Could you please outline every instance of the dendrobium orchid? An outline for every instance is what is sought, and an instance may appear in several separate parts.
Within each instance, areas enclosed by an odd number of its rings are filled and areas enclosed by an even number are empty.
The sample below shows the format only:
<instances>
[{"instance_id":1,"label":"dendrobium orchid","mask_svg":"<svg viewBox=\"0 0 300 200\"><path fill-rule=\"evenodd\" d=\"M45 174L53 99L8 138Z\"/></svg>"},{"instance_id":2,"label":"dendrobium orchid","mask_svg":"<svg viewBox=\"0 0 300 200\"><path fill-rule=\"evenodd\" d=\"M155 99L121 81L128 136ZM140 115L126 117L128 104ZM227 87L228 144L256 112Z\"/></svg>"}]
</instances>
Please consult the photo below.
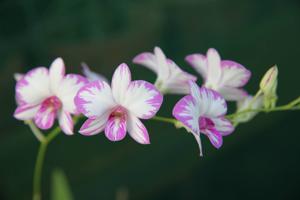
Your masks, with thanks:
<instances>
[{"instance_id":1,"label":"dendrobium orchid","mask_svg":"<svg viewBox=\"0 0 300 200\"><path fill-rule=\"evenodd\" d=\"M69 135L73 135L73 122L71 114L79 114L74 103L74 98L78 91L87 81L84 77L74 74L65 75L65 66L63 61L61 58L57 58L51 65L49 70L45 67L38 67L28 72L27 74L18 76L18 80L16 86L16 98L18 106L14 114L14 117L20 120L34 120L35 124L41 129L48 129L53 126L55 118L57 118L60 126L64 133Z\"/></svg>"},{"instance_id":2,"label":"dendrobium orchid","mask_svg":"<svg viewBox=\"0 0 300 200\"><path fill-rule=\"evenodd\" d=\"M244 99L248 95L242 88L249 80L251 76L251 72L245 68L245 67L238 63L230 60L221 60L219 53L215 49L211 48L207 52L206 56L201 54L192 54L185 57L186 61L203 77L204 81L204 86L208 88L212 89L218 92L227 100L232 101L236 101Z\"/></svg>"},{"instance_id":3,"label":"dendrobium orchid","mask_svg":"<svg viewBox=\"0 0 300 200\"><path fill-rule=\"evenodd\" d=\"M245 111L251 109L251 110L253 109L254 110L263 108L263 96L258 96L255 100L253 96L249 95L248 97L247 95L244 99L237 102L237 113ZM243 114L238 115L235 119L234 117L234 122L238 123L242 123L247 122L253 119L258 113L257 111L253 111L251 112L247 112Z\"/></svg>"},{"instance_id":4,"label":"dendrobium orchid","mask_svg":"<svg viewBox=\"0 0 300 200\"><path fill-rule=\"evenodd\" d=\"M202 157L202 150L200 137L200 133L201 133L207 136L214 147L219 148L221 147L223 142L222 137L230 134L233 132L234 128L229 120L224 117L227 111L227 107L225 99L221 95L215 91L204 87L199 88L195 82L191 81L189 82L190 88L190 94L182 98L175 106L173 110L173 116L187 127L197 140L200 150L200 154Z\"/></svg>"},{"instance_id":5,"label":"dendrobium orchid","mask_svg":"<svg viewBox=\"0 0 300 200\"><path fill-rule=\"evenodd\" d=\"M153 117L159 109L163 101L163 97L153 84L141 80L131 81L131 72L126 64L121 64L115 71L112 80L111 88L106 82L100 80L89 83L80 89L75 99L76 105L79 111L89 118L82 126L79 132L84 135L89 136L97 134L104 131L107 138L112 141L117 141L122 140L126 135L127 131L131 137L139 143L144 144L149 144L150 142L147 130L140 119L149 119Z\"/></svg>"},{"instance_id":6,"label":"dendrobium orchid","mask_svg":"<svg viewBox=\"0 0 300 200\"><path fill-rule=\"evenodd\" d=\"M189 92L188 81L196 81L196 77L180 69L175 62L167 58L163 52L159 47L154 47L154 53L146 52L139 54L133 59L133 63L142 65L148 68L153 71L157 74L157 79L155 85L162 93L167 94L186 94Z\"/></svg>"}]
</instances>

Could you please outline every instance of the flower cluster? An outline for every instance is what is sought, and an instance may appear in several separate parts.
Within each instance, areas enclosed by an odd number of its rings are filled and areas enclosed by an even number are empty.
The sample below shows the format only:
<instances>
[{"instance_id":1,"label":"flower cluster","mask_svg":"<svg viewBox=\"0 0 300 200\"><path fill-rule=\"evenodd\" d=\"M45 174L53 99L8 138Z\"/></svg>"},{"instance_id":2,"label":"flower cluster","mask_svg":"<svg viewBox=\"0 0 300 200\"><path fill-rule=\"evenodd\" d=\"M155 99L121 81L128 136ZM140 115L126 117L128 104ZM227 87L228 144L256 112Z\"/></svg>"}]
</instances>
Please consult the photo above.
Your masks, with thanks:
<instances>
[{"instance_id":1,"label":"flower cluster","mask_svg":"<svg viewBox=\"0 0 300 200\"><path fill-rule=\"evenodd\" d=\"M110 141L120 141L125 137L127 132L137 142L143 144L149 144L150 140L148 132L141 120L154 118L163 103L163 95L170 94L180 94L185 96L177 102L173 109L174 120L177 127L183 127L195 137L200 149L200 155L202 155L201 136L205 134L214 147L219 148L223 145L223 137L231 134L238 123L246 122L253 118L261 108L274 108L277 97L276 92L278 68L274 67L270 69L262 80L259 92L254 96L249 95L243 88L251 78L251 73L242 65L232 60L222 60L217 50L210 48L205 55L197 53L186 56L185 60L201 75L203 82L200 88L196 83L197 77L183 70L173 61L167 57L159 47L155 47L153 53L147 52L139 54L133 59L133 63L147 67L157 75L157 79L154 84L141 80L132 81L130 68L124 63L118 66L114 73L110 85L108 80L101 75L91 71L87 65L82 63L84 76L73 74L65 74L65 66L61 57L54 60L49 69L40 67L34 69L25 74L16 74L16 101L18 106L13 116L20 120L33 121L38 128L45 130L50 129L54 124L56 118L62 131L69 136L73 134L74 123L71 115L78 115L82 114L88 118L79 130L82 135L91 136L103 132ZM227 114L227 101L237 101L237 113L231 116Z\"/></svg>"}]
</instances>

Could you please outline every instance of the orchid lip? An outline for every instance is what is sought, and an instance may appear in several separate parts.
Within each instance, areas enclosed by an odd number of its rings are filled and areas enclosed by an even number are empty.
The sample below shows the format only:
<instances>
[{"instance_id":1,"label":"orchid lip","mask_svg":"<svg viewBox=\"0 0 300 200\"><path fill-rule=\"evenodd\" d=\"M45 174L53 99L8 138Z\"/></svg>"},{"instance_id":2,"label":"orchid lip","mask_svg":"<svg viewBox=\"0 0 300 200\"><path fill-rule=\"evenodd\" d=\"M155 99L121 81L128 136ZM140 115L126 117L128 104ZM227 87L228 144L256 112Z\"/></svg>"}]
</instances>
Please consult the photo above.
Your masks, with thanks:
<instances>
[{"instance_id":1,"label":"orchid lip","mask_svg":"<svg viewBox=\"0 0 300 200\"><path fill-rule=\"evenodd\" d=\"M62 104L60 100L57 96L53 96L49 97L42 102L41 107L47 109L52 108L53 111L58 111L62 106Z\"/></svg>"},{"instance_id":2,"label":"orchid lip","mask_svg":"<svg viewBox=\"0 0 300 200\"><path fill-rule=\"evenodd\" d=\"M127 117L127 111L124 107L120 106L117 106L111 113L109 117L110 118L115 117L113 118L117 117L115 118L126 119Z\"/></svg>"},{"instance_id":3,"label":"orchid lip","mask_svg":"<svg viewBox=\"0 0 300 200\"><path fill-rule=\"evenodd\" d=\"M211 119L204 117L200 117L199 120L199 125L200 129L202 132L208 129L209 130L215 129L215 125L213 121Z\"/></svg>"}]
</instances>

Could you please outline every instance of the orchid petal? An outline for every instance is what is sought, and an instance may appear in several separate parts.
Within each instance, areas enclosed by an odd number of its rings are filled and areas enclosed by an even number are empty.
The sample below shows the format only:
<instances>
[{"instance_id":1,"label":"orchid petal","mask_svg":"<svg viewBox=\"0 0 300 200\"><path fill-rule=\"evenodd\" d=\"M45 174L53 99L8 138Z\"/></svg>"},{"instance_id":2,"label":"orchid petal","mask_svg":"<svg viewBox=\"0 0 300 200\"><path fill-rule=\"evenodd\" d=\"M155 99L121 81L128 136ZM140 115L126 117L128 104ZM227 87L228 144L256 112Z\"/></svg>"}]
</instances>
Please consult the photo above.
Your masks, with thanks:
<instances>
[{"instance_id":1,"label":"orchid petal","mask_svg":"<svg viewBox=\"0 0 300 200\"><path fill-rule=\"evenodd\" d=\"M164 79L164 84L163 89L164 87L167 93L178 94L188 94L189 92L189 86L188 82L191 81L195 81L198 79L195 76L181 70L181 69L176 63L171 60L168 59L169 70L171 71L170 75L169 76L165 81Z\"/></svg>"},{"instance_id":2,"label":"orchid petal","mask_svg":"<svg viewBox=\"0 0 300 200\"><path fill-rule=\"evenodd\" d=\"M82 87L77 94L75 98L75 103L78 111L82 113L89 118L95 118L99 117L114 107L116 104L113 98L111 89L109 85L105 82L101 81L94 81L96 82L89 83Z\"/></svg>"},{"instance_id":3,"label":"orchid petal","mask_svg":"<svg viewBox=\"0 0 300 200\"><path fill-rule=\"evenodd\" d=\"M221 62L222 70L222 79L220 83L220 85L231 87L241 87L245 85L249 80L251 76L251 72L245 68L245 67L240 64L233 61L225 60Z\"/></svg>"},{"instance_id":4,"label":"orchid petal","mask_svg":"<svg viewBox=\"0 0 300 200\"><path fill-rule=\"evenodd\" d=\"M138 81L133 81L131 82L125 95L127 96L125 98L121 105L126 108L136 116L143 119L147 119L151 118L156 114L160 107L162 103L163 99L163 97L157 89L151 84L145 81L140 80Z\"/></svg>"},{"instance_id":5,"label":"orchid petal","mask_svg":"<svg viewBox=\"0 0 300 200\"><path fill-rule=\"evenodd\" d=\"M199 123L200 111L199 104L197 104L193 97L191 95L187 95L177 102L174 108L173 109L173 115L176 119L180 121L186 126L192 130L192 132L194 132L199 135L200 133Z\"/></svg>"},{"instance_id":6,"label":"orchid petal","mask_svg":"<svg viewBox=\"0 0 300 200\"><path fill-rule=\"evenodd\" d=\"M143 52L145 53L138 54L138 55L134 57L133 62L133 63L142 65L146 67L156 73L158 73L158 67L159 67L157 63L156 58L153 53L147 52Z\"/></svg>"},{"instance_id":7,"label":"orchid petal","mask_svg":"<svg viewBox=\"0 0 300 200\"><path fill-rule=\"evenodd\" d=\"M44 67L39 67L29 71L26 75L24 75L22 79L17 82L16 87L16 98L18 103L21 104L25 104L36 105L40 103L46 98L52 95L49 89L49 82L48 69Z\"/></svg>"},{"instance_id":8,"label":"orchid petal","mask_svg":"<svg viewBox=\"0 0 300 200\"><path fill-rule=\"evenodd\" d=\"M121 103L124 99L129 85L131 81L131 73L128 66L124 63L120 65L119 65L117 69L115 71L112 78L112 92L113 96L117 103Z\"/></svg>"},{"instance_id":9,"label":"orchid petal","mask_svg":"<svg viewBox=\"0 0 300 200\"><path fill-rule=\"evenodd\" d=\"M196 134L192 132L192 133L196 140L199 148L199 152L200 156L203 156L202 146L201 137L200 139L201 135L202 134Z\"/></svg>"},{"instance_id":10,"label":"orchid petal","mask_svg":"<svg viewBox=\"0 0 300 200\"><path fill-rule=\"evenodd\" d=\"M161 80L168 78L168 77L170 73L170 71L168 67L167 59L165 55L162 50L158 47L155 47L154 50L154 54L156 58L158 66L159 66L158 71L158 79L163 79Z\"/></svg>"},{"instance_id":11,"label":"orchid petal","mask_svg":"<svg viewBox=\"0 0 300 200\"><path fill-rule=\"evenodd\" d=\"M60 127L64 133L68 135L72 135L74 134L73 131L74 126L72 118L70 113L66 111L61 111L60 113L59 111L58 119Z\"/></svg>"},{"instance_id":12,"label":"orchid petal","mask_svg":"<svg viewBox=\"0 0 300 200\"><path fill-rule=\"evenodd\" d=\"M83 73L86 78L87 76L88 81L92 82L98 80L104 81L108 83L108 80L103 76L102 75L95 72L91 70L90 69L86 63L83 63L81 64L83 69L82 70Z\"/></svg>"},{"instance_id":13,"label":"orchid petal","mask_svg":"<svg viewBox=\"0 0 300 200\"><path fill-rule=\"evenodd\" d=\"M86 136L90 136L95 135L103 131L106 125L106 123L108 119L110 113L108 112L97 118L93 119L87 119L80 129L79 132L81 134Z\"/></svg>"},{"instance_id":14,"label":"orchid petal","mask_svg":"<svg viewBox=\"0 0 300 200\"><path fill-rule=\"evenodd\" d=\"M56 58L52 63L49 70L50 83L51 91L55 93L57 92L60 86L60 84L63 79L65 75L65 65L62 59L63 58Z\"/></svg>"},{"instance_id":15,"label":"orchid petal","mask_svg":"<svg viewBox=\"0 0 300 200\"><path fill-rule=\"evenodd\" d=\"M213 90L203 87L199 89L199 88L195 82L190 81L190 84L191 94L195 100L197 105L199 105L200 111L200 115L203 115L209 117L218 117L224 115L227 111L227 107L225 99L218 93Z\"/></svg>"},{"instance_id":16,"label":"orchid petal","mask_svg":"<svg viewBox=\"0 0 300 200\"><path fill-rule=\"evenodd\" d=\"M126 119L121 117L110 117L107 122L106 124L105 131L105 135L109 140L114 141L118 141L123 140L126 135Z\"/></svg>"},{"instance_id":17,"label":"orchid petal","mask_svg":"<svg viewBox=\"0 0 300 200\"><path fill-rule=\"evenodd\" d=\"M207 61L206 56L205 56L201 54L192 54L187 56L186 55L185 60L202 76L202 78L205 80L207 77Z\"/></svg>"},{"instance_id":18,"label":"orchid petal","mask_svg":"<svg viewBox=\"0 0 300 200\"><path fill-rule=\"evenodd\" d=\"M248 93L244 90L239 88L229 87L223 87L219 89L220 94L222 94L224 98L228 100L229 101L238 101L244 99L247 95L248 97Z\"/></svg>"},{"instance_id":19,"label":"orchid petal","mask_svg":"<svg viewBox=\"0 0 300 200\"><path fill-rule=\"evenodd\" d=\"M133 115L129 115L128 118L127 125L127 129L129 133L130 136L136 141L141 144L150 144L150 141L147 129L146 128L142 122L136 117Z\"/></svg>"},{"instance_id":20,"label":"orchid petal","mask_svg":"<svg viewBox=\"0 0 300 200\"><path fill-rule=\"evenodd\" d=\"M208 137L213 146L218 149L222 146L223 142L222 136L218 131L214 130L206 130L206 133L205 133Z\"/></svg>"},{"instance_id":21,"label":"orchid petal","mask_svg":"<svg viewBox=\"0 0 300 200\"><path fill-rule=\"evenodd\" d=\"M207 52L207 75L206 84L209 85L211 84L214 85L218 83L221 77L222 73L221 64L221 60L220 56L216 50L212 48L210 48Z\"/></svg>"},{"instance_id":22,"label":"orchid petal","mask_svg":"<svg viewBox=\"0 0 300 200\"><path fill-rule=\"evenodd\" d=\"M38 128L45 130L46 130L52 127L53 126L56 115L56 114L52 107L49 107L41 106L39 110L38 111L35 116L34 121Z\"/></svg>"},{"instance_id":23,"label":"orchid petal","mask_svg":"<svg viewBox=\"0 0 300 200\"><path fill-rule=\"evenodd\" d=\"M78 114L78 111L75 104L74 99L79 90L80 89L86 84L89 82L82 76L74 74L67 74L61 82L59 88L59 89L56 94L57 96L61 101L63 105L63 109L67 111L72 114Z\"/></svg>"},{"instance_id":24,"label":"orchid petal","mask_svg":"<svg viewBox=\"0 0 300 200\"><path fill-rule=\"evenodd\" d=\"M15 111L14 116L16 119L23 120L29 120L33 119L35 115L38 111L39 109L39 105L33 105L26 104L18 106L16 110Z\"/></svg>"},{"instance_id":25,"label":"orchid petal","mask_svg":"<svg viewBox=\"0 0 300 200\"><path fill-rule=\"evenodd\" d=\"M220 117L218 118L211 118L211 119L213 122L215 126L215 128L222 136L226 136L231 134L234 130L234 127L231 122L224 117Z\"/></svg>"}]
</instances>

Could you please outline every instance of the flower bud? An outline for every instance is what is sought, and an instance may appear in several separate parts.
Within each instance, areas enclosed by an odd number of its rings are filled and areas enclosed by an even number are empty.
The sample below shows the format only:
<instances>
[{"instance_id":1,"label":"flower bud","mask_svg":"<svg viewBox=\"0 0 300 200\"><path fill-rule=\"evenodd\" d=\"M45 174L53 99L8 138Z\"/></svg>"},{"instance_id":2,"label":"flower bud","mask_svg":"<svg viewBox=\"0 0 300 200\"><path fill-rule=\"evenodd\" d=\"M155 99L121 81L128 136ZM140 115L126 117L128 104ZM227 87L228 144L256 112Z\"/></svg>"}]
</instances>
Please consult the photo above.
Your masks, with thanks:
<instances>
[{"instance_id":1,"label":"flower bud","mask_svg":"<svg viewBox=\"0 0 300 200\"><path fill-rule=\"evenodd\" d=\"M260 88L263 92L264 93L270 93L273 89L274 91L274 85L275 87L277 86L277 82L278 70L277 66L275 65L266 72L262 79L260 83ZM276 88L275 89L276 91Z\"/></svg>"},{"instance_id":2,"label":"flower bud","mask_svg":"<svg viewBox=\"0 0 300 200\"><path fill-rule=\"evenodd\" d=\"M262 79L260 83L260 88L264 95L264 107L268 109L271 108L275 107L277 99L277 93L276 93L278 81L277 76L278 78L278 69L276 65L274 66L268 70Z\"/></svg>"}]
</instances>

